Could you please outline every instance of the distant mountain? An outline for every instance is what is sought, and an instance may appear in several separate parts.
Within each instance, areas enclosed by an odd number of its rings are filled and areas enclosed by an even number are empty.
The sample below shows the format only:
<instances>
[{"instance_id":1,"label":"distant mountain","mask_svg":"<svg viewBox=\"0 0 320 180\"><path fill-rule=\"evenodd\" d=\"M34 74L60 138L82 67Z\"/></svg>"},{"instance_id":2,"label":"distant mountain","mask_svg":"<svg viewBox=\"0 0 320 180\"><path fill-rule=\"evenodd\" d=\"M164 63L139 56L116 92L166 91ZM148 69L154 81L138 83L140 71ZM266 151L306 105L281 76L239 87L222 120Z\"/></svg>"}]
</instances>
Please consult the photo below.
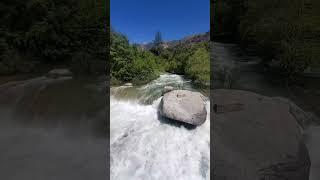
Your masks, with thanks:
<instances>
[{"instance_id":1,"label":"distant mountain","mask_svg":"<svg viewBox=\"0 0 320 180\"><path fill-rule=\"evenodd\" d=\"M210 39L210 33L208 32L204 33L188 36L180 40L175 40L164 42L163 42L162 46L165 48L171 48L179 44L183 44L190 45L203 42L208 42ZM138 44L138 46L142 49L146 50L150 50L153 46L153 45L152 41L151 43L143 44Z\"/></svg>"}]
</instances>

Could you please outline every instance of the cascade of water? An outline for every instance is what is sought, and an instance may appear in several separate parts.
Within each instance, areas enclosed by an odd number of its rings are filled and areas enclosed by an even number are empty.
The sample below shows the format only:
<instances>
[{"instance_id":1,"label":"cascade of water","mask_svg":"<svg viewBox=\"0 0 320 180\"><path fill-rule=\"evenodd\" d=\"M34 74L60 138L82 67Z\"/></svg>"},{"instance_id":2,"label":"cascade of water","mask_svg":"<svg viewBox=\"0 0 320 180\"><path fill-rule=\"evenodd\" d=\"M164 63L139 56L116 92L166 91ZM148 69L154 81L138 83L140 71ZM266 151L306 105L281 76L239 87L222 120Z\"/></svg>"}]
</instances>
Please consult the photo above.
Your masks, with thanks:
<instances>
[{"instance_id":1,"label":"cascade of water","mask_svg":"<svg viewBox=\"0 0 320 180\"><path fill-rule=\"evenodd\" d=\"M190 82L184 80L182 76L166 74L148 84L136 89L138 100L119 99L114 96L121 91L127 90L133 87L124 87L113 89L113 95L111 96L110 105L111 120L110 124L111 170L111 179L173 179L177 180L194 179L194 180L209 179L210 171L209 165L210 153L210 102L206 101L207 115L207 120L203 125L191 130L181 126L176 126L162 122L157 112L158 106L160 102L163 87L168 85L183 89L192 89ZM152 103L139 103L142 102L152 101Z\"/></svg>"}]
</instances>

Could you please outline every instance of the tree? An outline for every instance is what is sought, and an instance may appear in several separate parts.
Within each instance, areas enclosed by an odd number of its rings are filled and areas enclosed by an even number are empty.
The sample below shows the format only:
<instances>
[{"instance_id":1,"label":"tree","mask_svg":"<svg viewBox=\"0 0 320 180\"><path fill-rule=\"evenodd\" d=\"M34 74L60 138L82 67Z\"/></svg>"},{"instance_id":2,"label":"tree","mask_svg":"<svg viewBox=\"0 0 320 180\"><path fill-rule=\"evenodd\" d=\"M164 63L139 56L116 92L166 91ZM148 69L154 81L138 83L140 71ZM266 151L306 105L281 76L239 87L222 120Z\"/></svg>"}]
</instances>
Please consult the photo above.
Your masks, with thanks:
<instances>
[{"instance_id":1,"label":"tree","mask_svg":"<svg viewBox=\"0 0 320 180\"><path fill-rule=\"evenodd\" d=\"M155 36L154 43L155 46L161 46L162 42L163 44L161 32L159 31L158 31Z\"/></svg>"},{"instance_id":2,"label":"tree","mask_svg":"<svg viewBox=\"0 0 320 180\"><path fill-rule=\"evenodd\" d=\"M162 36L160 31L159 31L155 34L155 38L153 42L153 48L151 48L151 52L153 52L156 56L157 54L157 56L161 54L162 50L162 45L163 41L162 40Z\"/></svg>"},{"instance_id":3,"label":"tree","mask_svg":"<svg viewBox=\"0 0 320 180\"><path fill-rule=\"evenodd\" d=\"M106 71L99 68L106 65L106 58L109 52L107 47L109 40L107 33L106 21L107 17L106 2L95 0L63 0L27 0L23 1L13 0L3 0L0 4L0 15L4 16L0 20L0 48L1 52L0 55L4 55L9 58L11 64L20 69L25 64L33 64L49 66L66 66L71 68L78 73L105 73ZM18 59L15 64L11 60L13 55ZM37 71L40 69L34 66L33 71ZM11 72L20 74L19 70ZM86 71L90 68L90 72ZM8 49L11 51L4 51Z\"/></svg>"},{"instance_id":4,"label":"tree","mask_svg":"<svg viewBox=\"0 0 320 180\"><path fill-rule=\"evenodd\" d=\"M158 76L159 66L156 62L159 59L155 55L147 51L140 50L135 46L130 44L126 36L118 32L111 31L110 57L111 59L111 80L116 83L117 82L134 82L135 84L140 83L147 82L152 79L156 78Z\"/></svg>"}]
</instances>

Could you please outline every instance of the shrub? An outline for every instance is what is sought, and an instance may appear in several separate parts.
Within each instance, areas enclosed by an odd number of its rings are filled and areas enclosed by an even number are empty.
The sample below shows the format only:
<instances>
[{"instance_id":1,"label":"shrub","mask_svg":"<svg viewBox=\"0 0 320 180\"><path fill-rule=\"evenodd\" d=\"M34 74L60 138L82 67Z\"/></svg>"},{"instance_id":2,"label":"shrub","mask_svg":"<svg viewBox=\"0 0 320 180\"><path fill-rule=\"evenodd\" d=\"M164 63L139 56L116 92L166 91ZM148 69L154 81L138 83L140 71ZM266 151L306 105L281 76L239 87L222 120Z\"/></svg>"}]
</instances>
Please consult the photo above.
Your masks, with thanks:
<instances>
[{"instance_id":1,"label":"shrub","mask_svg":"<svg viewBox=\"0 0 320 180\"><path fill-rule=\"evenodd\" d=\"M209 53L206 49L202 48L200 48L196 50L193 55L189 57L186 65L185 72L186 75L196 82L203 85L208 85L210 82L210 58Z\"/></svg>"}]
</instances>

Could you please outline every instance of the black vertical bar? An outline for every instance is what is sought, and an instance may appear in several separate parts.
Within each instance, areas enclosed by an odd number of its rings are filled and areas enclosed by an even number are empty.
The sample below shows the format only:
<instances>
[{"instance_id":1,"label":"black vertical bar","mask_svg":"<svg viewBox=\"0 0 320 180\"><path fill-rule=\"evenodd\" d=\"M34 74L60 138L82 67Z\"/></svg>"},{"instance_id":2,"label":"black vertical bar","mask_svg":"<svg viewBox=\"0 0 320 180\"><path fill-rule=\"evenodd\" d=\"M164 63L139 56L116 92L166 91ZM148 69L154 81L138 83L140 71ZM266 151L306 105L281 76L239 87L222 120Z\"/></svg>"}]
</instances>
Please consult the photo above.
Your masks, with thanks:
<instances>
[{"instance_id":1,"label":"black vertical bar","mask_svg":"<svg viewBox=\"0 0 320 180\"><path fill-rule=\"evenodd\" d=\"M106 179L109 180L110 178L110 66L111 68L110 63L110 0L106 0L106 6L107 6L106 10L107 15L105 16L107 17L106 24L106 33L108 40L106 44L107 51L108 51L107 55L106 68L107 77L107 81L106 95L107 106L106 111L106 134L107 138L106 153L106 173L107 171Z\"/></svg>"}]
</instances>

